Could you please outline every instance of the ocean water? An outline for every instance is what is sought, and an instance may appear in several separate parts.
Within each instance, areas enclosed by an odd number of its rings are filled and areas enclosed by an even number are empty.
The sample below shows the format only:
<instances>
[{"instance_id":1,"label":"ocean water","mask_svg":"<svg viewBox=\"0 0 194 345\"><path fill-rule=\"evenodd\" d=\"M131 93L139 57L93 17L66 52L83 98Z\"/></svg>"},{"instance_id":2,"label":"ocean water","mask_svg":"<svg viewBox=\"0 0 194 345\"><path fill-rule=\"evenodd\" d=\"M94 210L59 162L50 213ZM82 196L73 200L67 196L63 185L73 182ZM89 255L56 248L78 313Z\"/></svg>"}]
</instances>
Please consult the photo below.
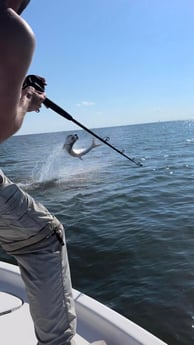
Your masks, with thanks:
<instances>
[{"instance_id":1,"label":"ocean water","mask_svg":"<svg viewBox=\"0 0 194 345\"><path fill-rule=\"evenodd\" d=\"M1 169L14 181L54 213L65 226L67 243L72 277L73 287L99 300L159 337L170 345L192 345L194 341L194 121L176 121L98 129L94 130L100 137L110 137L110 143L126 153L130 157L143 163L143 167L139 167L103 144L90 152L81 160L69 156L62 148L66 136L71 133L77 133L79 137L76 147L89 147L92 137L76 127L73 131L12 137L0 146ZM0 251L1 260L15 261Z\"/></svg>"}]
</instances>

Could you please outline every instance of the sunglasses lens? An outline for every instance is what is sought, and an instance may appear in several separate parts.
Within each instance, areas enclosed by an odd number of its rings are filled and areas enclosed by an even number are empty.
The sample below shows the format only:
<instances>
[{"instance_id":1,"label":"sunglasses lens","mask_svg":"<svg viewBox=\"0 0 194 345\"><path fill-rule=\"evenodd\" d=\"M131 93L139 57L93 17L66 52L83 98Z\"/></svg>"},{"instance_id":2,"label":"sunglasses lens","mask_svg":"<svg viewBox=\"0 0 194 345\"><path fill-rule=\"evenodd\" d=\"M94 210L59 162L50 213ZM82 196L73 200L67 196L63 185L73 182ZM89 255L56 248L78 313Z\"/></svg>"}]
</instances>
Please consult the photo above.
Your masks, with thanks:
<instances>
[{"instance_id":1,"label":"sunglasses lens","mask_svg":"<svg viewBox=\"0 0 194 345\"><path fill-rule=\"evenodd\" d=\"M21 5L17 12L19 14L21 14L25 8L26 8L30 1L31 0L24 0Z\"/></svg>"}]
</instances>

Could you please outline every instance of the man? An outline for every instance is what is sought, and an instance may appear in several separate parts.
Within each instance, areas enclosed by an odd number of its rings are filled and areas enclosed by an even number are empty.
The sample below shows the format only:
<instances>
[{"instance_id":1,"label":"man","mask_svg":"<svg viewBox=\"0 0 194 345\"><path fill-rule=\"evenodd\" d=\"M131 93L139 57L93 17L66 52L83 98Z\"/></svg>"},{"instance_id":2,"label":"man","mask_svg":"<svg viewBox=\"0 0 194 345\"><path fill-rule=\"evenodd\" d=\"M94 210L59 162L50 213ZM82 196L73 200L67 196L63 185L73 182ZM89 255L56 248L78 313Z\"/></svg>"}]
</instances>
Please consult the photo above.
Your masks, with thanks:
<instances>
[{"instance_id":1,"label":"man","mask_svg":"<svg viewBox=\"0 0 194 345\"><path fill-rule=\"evenodd\" d=\"M72 344L72 339L75 334L76 322L76 316L74 306L68 260L65 243L64 229L60 222L42 205L37 202L6 177L0 169L0 244L7 252L15 257L21 270L21 274L25 284L32 317L38 342L38 345L67 345ZM14 0L0 0L0 143L10 137L21 127L26 112L39 110L46 94L37 92L33 87L28 87L22 90L22 85L31 62L35 46L34 34L28 25L19 15L30 1Z\"/></svg>"}]
</instances>

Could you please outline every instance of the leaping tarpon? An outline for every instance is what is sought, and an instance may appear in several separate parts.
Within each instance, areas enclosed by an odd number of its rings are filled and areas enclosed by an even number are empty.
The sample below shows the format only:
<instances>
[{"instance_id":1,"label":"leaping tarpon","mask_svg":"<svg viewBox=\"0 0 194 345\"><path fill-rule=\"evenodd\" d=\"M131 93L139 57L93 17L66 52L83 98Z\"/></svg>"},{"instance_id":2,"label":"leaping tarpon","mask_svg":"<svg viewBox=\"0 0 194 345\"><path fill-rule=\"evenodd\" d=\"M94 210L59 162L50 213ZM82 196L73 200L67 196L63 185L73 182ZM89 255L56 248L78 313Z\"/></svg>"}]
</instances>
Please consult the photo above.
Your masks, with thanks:
<instances>
[{"instance_id":1,"label":"leaping tarpon","mask_svg":"<svg viewBox=\"0 0 194 345\"><path fill-rule=\"evenodd\" d=\"M93 149L101 145L102 144L96 144L94 136L92 139L92 142L90 146L88 148L84 149L76 149L72 147L79 138L77 134L71 134L67 136L65 142L63 146L63 149L67 151L69 155L73 156L71 157L76 157L80 159L82 159L82 156L86 155L89 152Z\"/></svg>"}]
</instances>

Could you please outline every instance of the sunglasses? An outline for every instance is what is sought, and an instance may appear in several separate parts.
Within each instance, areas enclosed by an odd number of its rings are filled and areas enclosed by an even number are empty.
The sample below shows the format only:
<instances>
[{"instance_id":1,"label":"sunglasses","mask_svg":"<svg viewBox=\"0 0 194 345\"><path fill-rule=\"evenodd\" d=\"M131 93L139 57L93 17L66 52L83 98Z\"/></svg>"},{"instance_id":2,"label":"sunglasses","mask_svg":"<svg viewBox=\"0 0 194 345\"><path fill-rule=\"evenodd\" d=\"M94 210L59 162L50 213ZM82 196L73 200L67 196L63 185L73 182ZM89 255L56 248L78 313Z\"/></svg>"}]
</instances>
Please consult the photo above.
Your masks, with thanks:
<instances>
[{"instance_id":1,"label":"sunglasses","mask_svg":"<svg viewBox=\"0 0 194 345\"><path fill-rule=\"evenodd\" d=\"M19 15L20 15L27 6L29 4L30 0L24 0L21 5L17 12Z\"/></svg>"}]
</instances>

